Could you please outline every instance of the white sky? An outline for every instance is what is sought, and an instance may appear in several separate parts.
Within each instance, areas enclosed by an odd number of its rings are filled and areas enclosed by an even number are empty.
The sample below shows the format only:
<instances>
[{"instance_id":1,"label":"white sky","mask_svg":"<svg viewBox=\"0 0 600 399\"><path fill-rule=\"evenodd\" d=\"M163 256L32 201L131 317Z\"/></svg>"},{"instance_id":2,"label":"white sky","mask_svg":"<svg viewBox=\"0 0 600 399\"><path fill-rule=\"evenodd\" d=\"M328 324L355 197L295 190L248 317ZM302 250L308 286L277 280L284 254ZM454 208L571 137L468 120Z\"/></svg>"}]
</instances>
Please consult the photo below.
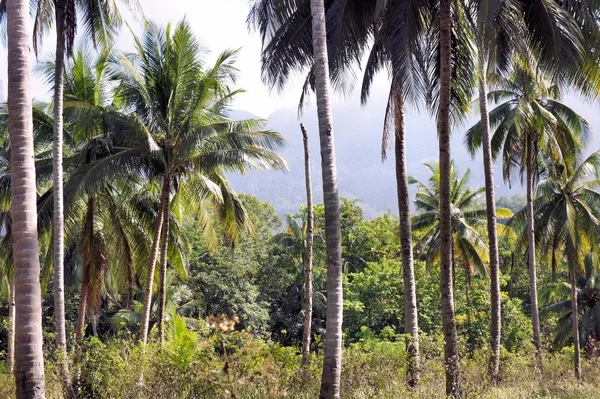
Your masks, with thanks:
<instances>
[{"instance_id":1,"label":"white sky","mask_svg":"<svg viewBox=\"0 0 600 399\"><path fill-rule=\"evenodd\" d=\"M227 48L242 48L238 58L237 66L240 70L240 77L238 87L245 89L246 93L242 94L234 105L235 108L253 113L261 117L268 117L271 112L280 107L296 106L300 94L299 85L290 85L284 94L272 93L262 84L260 74L260 39L256 33L248 31L246 20L249 9L249 0L170 0L166 1L150 0L139 0L147 18L160 24L175 23L185 17L189 21L202 45L211 51L214 56L207 59L212 60L216 54ZM2 95L2 86L6 94L6 52L3 47L0 51L0 95ZM48 100L47 90L38 78L34 77L33 88L34 97ZM117 44L121 50L131 50L132 46L131 34L124 28ZM122 5L121 12L139 35L141 26ZM42 54L54 52L54 35L50 35L45 41Z\"/></svg>"}]
</instances>

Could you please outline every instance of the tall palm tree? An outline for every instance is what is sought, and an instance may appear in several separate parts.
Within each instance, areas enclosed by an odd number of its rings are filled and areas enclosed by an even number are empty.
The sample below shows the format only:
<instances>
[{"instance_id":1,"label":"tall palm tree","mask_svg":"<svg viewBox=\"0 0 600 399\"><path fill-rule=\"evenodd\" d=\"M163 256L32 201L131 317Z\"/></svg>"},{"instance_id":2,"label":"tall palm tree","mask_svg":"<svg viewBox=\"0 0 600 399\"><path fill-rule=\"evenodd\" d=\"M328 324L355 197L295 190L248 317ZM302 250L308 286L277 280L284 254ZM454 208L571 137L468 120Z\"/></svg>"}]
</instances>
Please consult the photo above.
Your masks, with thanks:
<instances>
[{"instance_id":1,"label":"tall palm tree","mask_svg":"<svg viewBox=\"0 0 600 399\"><path fill-rule=\"evenodd\" d=\"M481 138L486 186L486 200L488 211L488 233L490 245L491 297L492 303L492 355L490 367L492 379L496 382L499 370L500 342L500 296L497 227L496 229L493 165L491 143L490 123L488 113L488 84L487 77L488 73L506 72L510 64L512 51L531 52L534 47L536 55L546 68L564 75L566 70L578 69L577 56L583 52L580 31L588 32L593 35L594 30L588 20L587 12L593 13L592 9L598 5L589 3L571 8L562 2L555 2L512 0L461 0L469 24L474 33L477 50L479 90L479 101ZM574 76L585 76L588 83L595 68L589 68L583 73L579 70ZM575 20L585 21L584 29L580 29L581 24L575 24ZM596 42L587 38L588 42Z\"/></svg>"},{"instance_id":2,"label":"tall palm tree","mask_svg":"<svg viewBox=\"0 0 600 399\"><path fill-rule=\"evenodd\" d=\"M315 81L319 127L324 204L325 210L325 231L327 262L327 296L326 327L323 370L321 384L320 397L326 399L336 399L340 397L341 380L342 332L343 309L341 232L339 210L339 202L337 182L337 172L334 141L329 68L327 45L327 38L324 0L311 0L312 32L312 41L314 61Z\"/></svg>"},{"instance_id":3,"label":"tall palm tree","mask_svg":"<svg viewBox=\"0 0 600 399\"><path fill-rule=\"evenodd\" d=\"M600 215L599 208L600 194L598 190L599 184L597 178L600 172L600 152L595 152L580 163L576 156L559 165L549 160L545 178L538 185L536 199L534 203L536 228L539 237L556 237L559 242L558 246L564 248L569 270L571 294L571 302L570 307L572 314L569 318L572 323L571 330L575 338L579 336L579 320L577 280L583 269L582 258L584 248L588 248L590 244L596 241ZM580 364L580 339L574 339L574 372L576 378L580 378L581 369Z\"/></svg>"},{"instance_id":4,"label":"tall palm tree","mask_svg":"<svg viewBox=\"0 0 600 399\"><path fill-rule=\"evenodd\" d=\"M97 2L90 2L70 0L40 0L34 3L34 14L33 46L36 54L44 37L54 23L56 34L56 39L53 87L54 144L53 149L53 194L54 198L53 227L53 273L54 305L56 336L57 344L61 351L61 370L65 387L73 396L68 368L66 344L64 289L64 216L63 183L63 83L66 56L72 52L78 25L78 21L83 22L84 32L87 39L92 41L95 48L99 42L103 48L110 48L122 24L122 20L117 7L117 3L113 1ZM126 0L125 4L131 9L135 9L137 15L142 15L137 0Z\"/></svg>"},{"instance_id":5,"label":"tall palm tree","mask_svg":"<svg viewBox=\"0 0 600 399\"><path fill-rule=\"evenodd\" d=\"M13 219L12 225L15 291L15 382L17 398L45 398L44 364L42 348L42 319L40 277L40 265L38 255L37 217L36 212L36 190L30 81L31 76L30 53L31 36L29 28L29 3L23 0L6 0L7 20L8 66L8 93L9 131L11 147L11 171L14 178L11 187L11 211Z\"/></svg>"},{"instance_id":6,"label":"tall palm tree","mask_svg":"<svg viewBox=\"0 0 600 399\"><path fill-rule=\"evenodd\" d=\"M12 180L11 165L11 153L9 140L8 111L7 107L3 103L0 107L0 168L3 172L0 176L0 227L2 231L2 237L0 241L0 257L3 261L2 274L7 281L10 325L8 330L7 355L7 363L10 375L14 373L15 348L15 298L16 292L15 288L13 246L11 206L11 184ZM48 166L48 152L52 143L52 119L45 114L43 104L37 104L32 108L33 120L33 134L34 152L36 156L36 176L38 184L45 184Z\"/></svg>"},{"instance_id":7,"label":"tall palm tree","mask_svg":"<svg viewBox=\"0 0 600 399\"><path fill-rule=\"evenodd\" d=\"M446 389L447 396L462 397L455 317L452 270L451 197L451 157L450 153L451 115L452 54L452 29L453 25L452 10L452 2L448 0L439 0L439 44L440 48L439 85L439 98L437 126L439 145L440 187L440 255L442 303L442 315L443 331L445 339Z\"/></svg>"},{"instance_id":8,"label":"tall palm tree","mask_svg":"<svg viewBox=\"0 0 600 399\"><path fill-rule=\"evenodd\" d=\"M510 77L502 82L499 89L490 92L489 97L497 102L505 101L489 112L489 124L496 129L491 139L491 150L494 158L502 151L504 180L509 182L514 168L518 166L519 175L526 177L527 204L527 223L528 261L534 340L536 348L536 362L541 371L542 366L541 351L541 342L538 305L534 218L534 192L540 164L539 159L544 154L562 164L572 156L580 151L590 134L590 126L583 118L560 101L560 88L540 69L520 59L516 64ZM477 123L466 132L465 142L472 154L482 141L481 124Z\"/></svg>"},{"instance_id":9,"label":"tall palm tree","mask_svg":"<svg viewBox=\"0 0 600 399\"><path fill-rule=\"evenodd\" d=\"M235 241L241 228L251 229L243 206L227 182L224 172L237 171L244 173L248 169L284 169L288 165L273 152L283 146L283 139L276 132L261 130L264 122L259 120L230 121L227 117L228 107L241 90L231 90L237 71L234 65L236 51L225 51L218 57L214 66L205 69L201 57L201 50L187 22L183 21L174 26L159 27L152 23L148 24L142 38L135 37L136 54L127 55L121 54L114 57L113 66L121 83L118 91L123 97L123 109L101 109L75 103L82 115L104 121L115 134L119 134L126 143L120 147L128 149L93 164L77 184L84 190L95 190L123 173L140 172L142 176L161 181L161 198L155 223L146 281L146 292L140 337L143 343L147 341L155 265L160 256L159 307L159 335L163 336L162 321L164 317L164 288L170 232L169 208L174 209L186 203L201 215L202 227L211 243L215 243L214 232L207 209L208 201L215 206L230 238Z\"/></svg>"}]
</instances>

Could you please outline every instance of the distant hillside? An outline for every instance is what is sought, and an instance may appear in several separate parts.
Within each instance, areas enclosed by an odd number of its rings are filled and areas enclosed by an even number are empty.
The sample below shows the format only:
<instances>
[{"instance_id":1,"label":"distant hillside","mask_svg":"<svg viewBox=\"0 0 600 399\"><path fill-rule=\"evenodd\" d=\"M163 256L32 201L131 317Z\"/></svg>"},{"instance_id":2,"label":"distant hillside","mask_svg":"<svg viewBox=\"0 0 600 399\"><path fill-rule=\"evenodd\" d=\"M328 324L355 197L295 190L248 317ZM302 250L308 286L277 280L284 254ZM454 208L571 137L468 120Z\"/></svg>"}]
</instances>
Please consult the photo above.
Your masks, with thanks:
<instances>
[{"instance_id":1,"label":"distant hillside","mask_svg":"<svg viewBox=\"0 0 600 399\"><path fill-rule=\"evenodd\" d=\"M393 150L385 163L381 162L381 138L383 122L384 104L372 104L365 108L349 104L334 106L334 119L339 191L340 195L362 199L366 217L370 217L390 209L397 210L397 204ZM280 154L289 162L290 171L286 173L278 172L250 172L245 176L234 175L229 177L236 190L252 194L273 204L279 214L296 211L305 199L303 147L299 123L304 123L309 135L315 202L322 201L320 158L316 112L312 107L298 120L296 109L279 109L269 117L267 127L284 135L287 141L286 149ZM408 174L424 180L429 176L421 161L438 157L435 124L427 118L418 115L408 116L407 125ZM463 130L455 134L452 141L453 157L460 171L471 168L473 184L483 184L483 174L480 159L472 160L462 144ZM498 196L518 191L501 185L498 190ZM252 117L249 113L234 112L232 116L237 119Z\"/></svg>"},{"instance_id":2,"label":"distant hillside","mask_svg":"<svg viewBox=\"0 0 600 399\"><path fill-rule=\"evenodd\" d=\"M340 195L362 199L366 217L370 217L390 209L397 210L393 151L389 151L389 156L385 164L381 162L381 137L386 99L380 96L363 109L356 100L334 105L334 129L336 148L339 190ZM290 172L251 172L246 176L230 176L236 190L249 193L271 202L280 214L296 211L305 200L303 147L299 123L304 123L309 135L315 202L322 201L320 162L316 109L312 106L298 119L296 109L278 109L268 119L268 128L282 133L287 138L287 148L281 153L290 165ZM420 179L425 179L429 176L421 161L438 158L437 136L434 121L427 115L422 115L408 110L407 115L407 141L408 173ZM481 155L472 160L463 145L465 127L453 128L452 156L460 172L471 168L473 185L484 186L484 180ZM497 197L522 193L519 181L513 182L511 190L502 180L499 162L496 168ZM574 103L575 107L595 126L599 114L581 103ZM236 118L253 117L245 112L236 112L231 115ZM588 153L597 148L597 139L589 147ZM470 126L477 117L470 119L465 125ZM412 188L412 196L417 188Z\"/></svg>"}]
</instances>

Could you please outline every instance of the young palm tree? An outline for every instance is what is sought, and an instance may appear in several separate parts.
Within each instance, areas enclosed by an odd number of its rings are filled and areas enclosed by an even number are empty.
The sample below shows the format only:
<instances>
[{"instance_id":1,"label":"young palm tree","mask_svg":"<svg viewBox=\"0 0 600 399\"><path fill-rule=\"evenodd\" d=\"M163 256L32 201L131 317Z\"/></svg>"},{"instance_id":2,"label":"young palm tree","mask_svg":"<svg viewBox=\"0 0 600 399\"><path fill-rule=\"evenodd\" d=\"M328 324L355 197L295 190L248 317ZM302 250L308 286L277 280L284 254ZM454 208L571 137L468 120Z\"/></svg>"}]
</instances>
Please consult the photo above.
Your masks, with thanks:
<instances>
[{"instance_id":1,"label":"young palm tree","mask_svg":"<svg viewBox=\"0 0 600 399\"><path fill-rule=\"evenodd\" d=\"M7 20L8 66L8 113L9 131L11 147L11 171L14 178L11 185L11 202L14 268L15 302L15 385L17 398L45 398L44 364L42 348L42 319L39 259L36 208L36 189L34 155L33 130L30 84L31 71L30 54L31 35L29 29L29 3L23 0L6 0Z\"/></svg>"},{"instance_id":2,"label":"young palm tree","mask_svg":"<svg viewBox=\"0 0 600 399\"><path fill-rule=\"evenodd\" d=\"M542 365L541 354L541 342L538 305L534 218L534 194L539 165L539 158L541 154L551 155L551 158L562 164L574 154L578 153L589 136L590 132L589 124L574 111L559 101L560 91L558 85L549 80L540 69L519 61L509 79L503 81L500 88L490 93L489 97L496 101L505 101L489 112L489 123L495 130L491 140L493 158L502 151L504 180L509 182L514 168L518 166L521 177L526 176L527 205L527 226L528 260L533 327L537 366L541 369ZM465 144L473 154L481 142L482 133L481 124L477 123L466 132Z\"/></svg>"},{"instance_id":3,"label":"young palm tree","mask_svg":"<svg viewBox=\"0 0 600 399\"><path fill-rule=\"evenodd\" d=\"M587 254L584 259L585 274L576 279L576 285L574 289L576 293L577 299L576 307L578 315L574 312L572 297L573 287L572 283L557 283L553 286L549 287L548 294L551 292L552 296L561 295L563 298L571 296L571 298L551 304L541 309L542 315L550 313L557 313L560 315L556 329L556 333L553 344L553 347L558 350L567 345L571 338L574 344L578 340L581 347L586 348L589 342L593 340L597 341L600 336L600 318L596 316L600 313L600 274L595 271L594 263L592 254ZM575 323L573 318L581 316L581 321L578 326L578 339L575 339L574 329Z\"/></svg>"},{"instance_id":4,"label":"young palm tree","mask_svg":"<svg viewBox=\"0 0 600 399\"><path fill-rule=\"evenodd\" d=\"M479 201L486 188L473 189L468 187L470 180L470 170L467 170L463 176L459 177L453 162L451 162L451 202L453 211L452 216L453 258L460 260L465 269L468 282L475 269L483 275L488 275L488 266L489 261L488 248L484 238L480 233L486 222L486 210ZM415 202L416 209L419 213L412 218L413 231L423 233L421 244L425 251L424 252L428 266L439 260L440 256L439 240L440 230L440 205L439 201L440 171L438 162L428 162L424 164L432 174L427 185L413 178L409 181L419 184ZM509 209L497 208L497 217L506 218L513 216Z\"/></svg>"}]
</instances>

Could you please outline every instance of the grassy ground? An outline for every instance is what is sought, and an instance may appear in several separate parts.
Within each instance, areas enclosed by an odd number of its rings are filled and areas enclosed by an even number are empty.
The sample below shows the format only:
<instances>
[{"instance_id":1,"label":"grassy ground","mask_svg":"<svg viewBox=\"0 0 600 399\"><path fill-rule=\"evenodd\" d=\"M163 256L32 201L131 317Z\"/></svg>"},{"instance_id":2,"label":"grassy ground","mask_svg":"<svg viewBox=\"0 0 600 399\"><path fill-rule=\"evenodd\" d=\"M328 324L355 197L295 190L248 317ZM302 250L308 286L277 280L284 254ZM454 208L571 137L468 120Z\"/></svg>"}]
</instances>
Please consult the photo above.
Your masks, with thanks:
<instances>
[{"instance_id":1,"label":"grassy ground","mask_svg":"<svg viewBox=\"0 0 600 399\"><path fill-rule=\"evenodd\" d=\"M294 398L305 399L318 397L321 358L314 356L308 369L301 369L299 356L294 348L283 348L242 336L224 340L214 337L207 340L172 343L163 349L153 346L147 347L145 351L128 341L116 341L107 345L95 340L89 341L78 350L78 362L72 365L73 381L80 398L234 398L247 399ZM543 376L532 367L532 355L525 353L518 355L503 352L501 380L498 386L492 386L488 380L485 354L483 350L470 358L464 358L461 364L462 386L466 398L512 399L519 398L544 398L569 399L600 398L600 370L595 359L582 361L582 380L576 381L573 376L571 357L569 353L545 355ZM356 346L345 350L342 377L342 398L354 399L373 398L444 398L444 368L439 353L425 354L422 365L422 376L419 386L410 392L405 385L403 344L390 344L368 348ZM61 388L50 352L46 372L48 398L62 398ZM14 383L4 368L0 375L0 398L13 398ZM138 384L143 373L143 386Z\"/></svg>"}]
</instances>

